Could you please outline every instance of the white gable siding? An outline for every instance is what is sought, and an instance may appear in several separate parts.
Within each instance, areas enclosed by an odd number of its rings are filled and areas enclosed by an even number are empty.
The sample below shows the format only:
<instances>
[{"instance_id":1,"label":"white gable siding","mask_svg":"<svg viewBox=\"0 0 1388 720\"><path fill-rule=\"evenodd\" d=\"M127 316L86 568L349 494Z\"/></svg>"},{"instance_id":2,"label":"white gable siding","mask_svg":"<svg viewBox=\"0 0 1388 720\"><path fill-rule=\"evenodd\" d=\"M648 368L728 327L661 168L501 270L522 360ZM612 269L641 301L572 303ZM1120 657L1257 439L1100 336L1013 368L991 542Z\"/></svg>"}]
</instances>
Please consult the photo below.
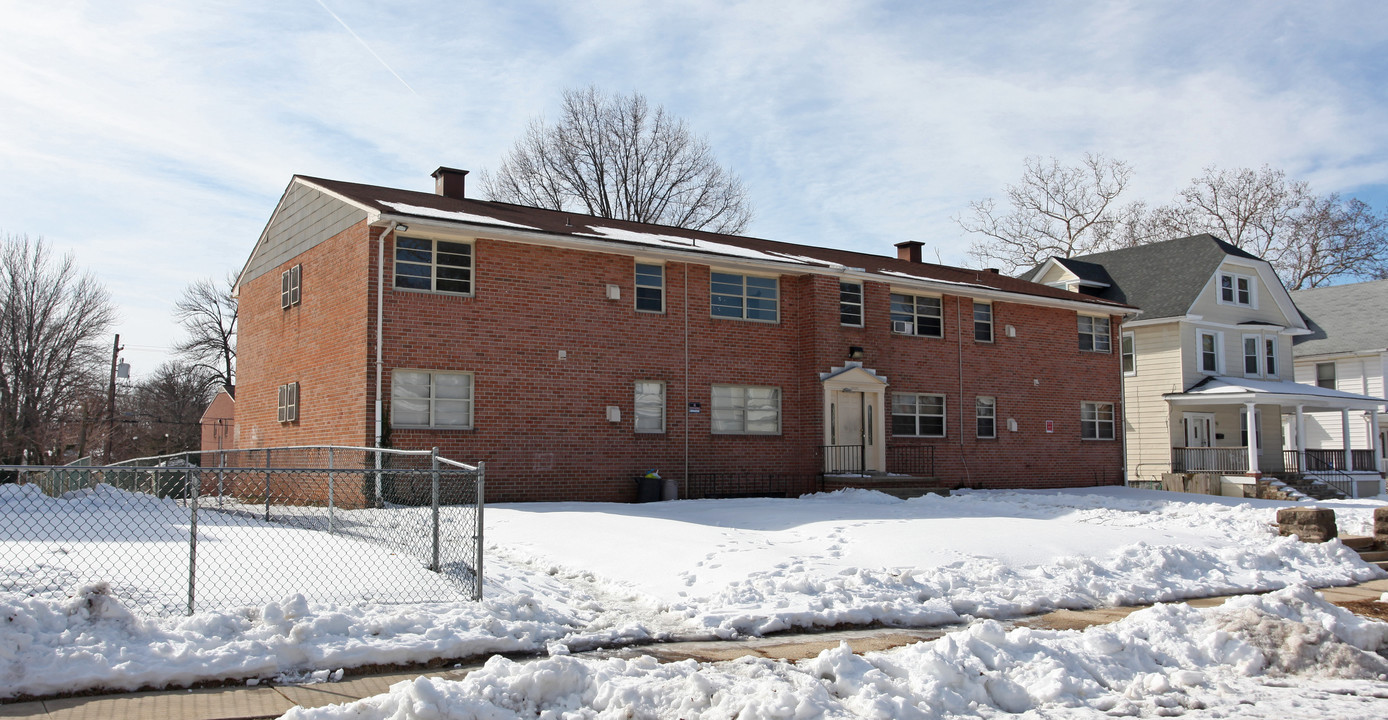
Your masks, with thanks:
<instances>
[{"instance_id":1,"label":"white gable siding","mask_svg":"<svg viewBox=\"0 0 1388 720\"><path fill-rule=\"evenodd\" d=\"M1235 324L1242 322L1263 322L1283 326L1301 327L1301 318L1289 318L1283 311L1279 299L1290 306L1285 289L1275 279L1270 270L1263 272L1251 266L1225 261L1210 278L1190 310L1191 314L1200 316L1208 321ZM1253 281L1255 307L1228 304L1219 302L1220 294L1219 276L1222 272L1251 277Z\"/></svg>"}]
</instances>

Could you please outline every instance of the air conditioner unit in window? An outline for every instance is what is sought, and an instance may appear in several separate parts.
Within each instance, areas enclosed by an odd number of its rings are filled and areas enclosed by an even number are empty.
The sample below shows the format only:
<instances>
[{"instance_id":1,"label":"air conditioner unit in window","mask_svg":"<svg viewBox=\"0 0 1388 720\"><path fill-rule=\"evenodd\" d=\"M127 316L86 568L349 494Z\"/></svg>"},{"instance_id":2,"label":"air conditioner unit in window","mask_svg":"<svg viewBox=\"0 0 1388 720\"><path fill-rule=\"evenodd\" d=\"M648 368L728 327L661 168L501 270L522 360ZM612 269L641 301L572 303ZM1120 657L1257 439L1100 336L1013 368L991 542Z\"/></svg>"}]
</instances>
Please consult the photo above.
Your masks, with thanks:
<instances>
[{"instance_id":1,"label":"air conditioner unit in window","mask_svg":"<svg viewBox=\"0 0 1388 720\"><path fill-rule=\"evenodd\" d=\"M907 334L913 334L913 323L906 321L892 321L892 330L894 333Z\"/></svg>"}]
</instances>

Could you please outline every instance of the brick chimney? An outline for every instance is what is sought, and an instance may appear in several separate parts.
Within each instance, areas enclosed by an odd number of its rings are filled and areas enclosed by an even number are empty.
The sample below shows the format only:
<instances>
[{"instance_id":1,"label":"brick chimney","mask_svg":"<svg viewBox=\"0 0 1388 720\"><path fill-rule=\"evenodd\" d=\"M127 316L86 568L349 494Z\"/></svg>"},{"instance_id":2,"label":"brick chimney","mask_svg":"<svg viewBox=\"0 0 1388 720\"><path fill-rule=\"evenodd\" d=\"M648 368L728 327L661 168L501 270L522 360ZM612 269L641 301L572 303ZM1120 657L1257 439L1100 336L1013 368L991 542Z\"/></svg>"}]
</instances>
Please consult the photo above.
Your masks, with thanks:
<instances>
[{"instance_id":1,"label":"brick chimney","mask_svg":"<svg viewBox=\"0 0 1388 720\"><path fill-rule=\"evenodd\" d=\"M916 263L922 263L922 250L924 243L919 241L903 241L896 244L899 259Z\"/></svg>"},{"instance_id":2,"label":"brick chimney","mask_svg":"<svg viewBox=\"0 0 1388 720\"><path fill-rule=\"evenodd\" d=\"M465 178L469 171L440 166L432 175L436 181L435 194L445 197L457 199L465 199Z\"/></svg>"}]
</instances>

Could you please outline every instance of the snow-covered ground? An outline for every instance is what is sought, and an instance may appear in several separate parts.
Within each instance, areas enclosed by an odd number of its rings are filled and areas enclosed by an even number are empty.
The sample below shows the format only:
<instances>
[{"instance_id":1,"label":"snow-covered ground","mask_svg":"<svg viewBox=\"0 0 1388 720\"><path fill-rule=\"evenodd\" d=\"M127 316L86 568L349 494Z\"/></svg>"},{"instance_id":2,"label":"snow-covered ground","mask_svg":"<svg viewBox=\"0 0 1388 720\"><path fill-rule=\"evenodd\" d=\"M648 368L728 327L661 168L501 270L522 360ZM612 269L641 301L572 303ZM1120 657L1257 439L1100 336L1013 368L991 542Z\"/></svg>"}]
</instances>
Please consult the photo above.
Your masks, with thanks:
<instances>
[{"instance_id":1,"label":"snow-covered ground","mask_svg":"<svg viewBox=\"0 0 1388 720\"><path fill-rule=\"evenodd\" d=\"M22 583L23 567L5 567L0 608L0 696L185 683L214 678L297 676L316 670L548 649L552 657L525 665L497 659L459 685L430 680L408 684L341 717L432 717L508 717L519 711L605 706L611 715L774 715L781 709L816 714L896 717L1075 708L1101 713L1164 714L1162 708L1237 707L1241 699L1287 702L1314 691L1325 696L1302 708L1344 702L1329 716L1352 716L1362 704L1386 715L1388 688L1378 651L1388 649L1384 625L1360 620L1320 601L1305 587L1348 584L1384 576L1337 542L1315 545L1277 537L1273 520L1280 503L1102 488L1064 491L979 491L902 501L872 492L850 491L789 500L746 499L624 505L568 503L492 506L487 509L487 601L404 605L312 600L330 588L302 588L278 601L161 620L134 616L125 605L129 588L97 567L72 563L68 580L86 584L68 597ZM752 661L708 666L586 659L565 653L604 644L667 638L725 637L840 624L926 625L974 621L969 628L936 641L859 659L839 650L797 665ZM1166 605L1084 634L1003 629L987 620L1052 609L1145 602L1277 588L1288 590L1207 612ZM1333 502L1343 534L1364 533L1380 500ZM240 533L222 538L225 553L264 554L263 537ZM158 538L124 538L147 543L150 558L160 557ZM81 557L88 547L68 542L63 557ZM338 717L325 709L303 717Z\"/></svg>"}]
</instances>

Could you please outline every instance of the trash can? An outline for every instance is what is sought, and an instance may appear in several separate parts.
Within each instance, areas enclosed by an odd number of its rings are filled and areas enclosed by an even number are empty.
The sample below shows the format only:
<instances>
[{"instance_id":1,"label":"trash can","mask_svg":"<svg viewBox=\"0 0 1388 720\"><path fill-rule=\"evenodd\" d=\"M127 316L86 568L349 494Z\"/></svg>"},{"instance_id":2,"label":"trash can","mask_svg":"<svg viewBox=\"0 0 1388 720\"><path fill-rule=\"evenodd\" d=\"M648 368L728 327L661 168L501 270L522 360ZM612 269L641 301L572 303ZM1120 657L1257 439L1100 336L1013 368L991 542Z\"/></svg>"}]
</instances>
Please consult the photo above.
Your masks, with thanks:
<instances>
[{"instance_id":1,"label":"trash can","mask_svg":"<svg viewBox=\"0 0 1388 720\"><path fill-rule=\"evenodd\" d=\"M662 494L660 499L664 501L678 500L678 485L674 478L664 478L663 483Z\"/></svg>"},{"instance_id":2,"label":"trash can","mask_svg":"<svg viewBox=\"0 0 1388 720\"><path fill-rule=\"evenodd\" d=\"M637 502L651 502L661 500L662 488L662 480L658 477L639 477L635 479L637 484Z\"/></svg>"}]
</instances>

